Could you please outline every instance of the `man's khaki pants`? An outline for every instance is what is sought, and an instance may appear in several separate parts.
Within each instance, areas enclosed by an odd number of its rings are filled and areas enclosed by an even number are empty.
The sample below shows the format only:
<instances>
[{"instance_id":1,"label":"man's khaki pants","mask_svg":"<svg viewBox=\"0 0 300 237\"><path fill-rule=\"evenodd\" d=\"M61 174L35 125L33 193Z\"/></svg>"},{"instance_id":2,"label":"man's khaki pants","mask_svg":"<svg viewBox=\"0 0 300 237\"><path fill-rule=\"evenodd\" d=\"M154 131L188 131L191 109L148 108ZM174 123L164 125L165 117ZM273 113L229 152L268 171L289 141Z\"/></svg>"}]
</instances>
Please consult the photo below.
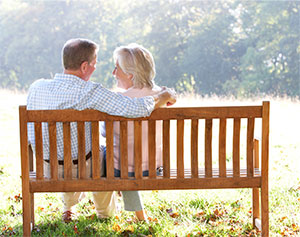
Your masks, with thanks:
<instances>
[{"instance_id":1,"label":"man's khaki pants","mask_svg":"<svg viewBox=\"0 0 300 237\"><path fill-rule=\"evenodd\" d=\"M92 192L93 199L98 217L108 217L113 216L116 208L116 198L114 192ZM82 200L85 196L83 192L66 192L62 194L62 200L64 204L64 211L70 211L73 206ZM91 158L86 161L86 167L87 175L91 177L92 169L91 162ZM50 177L50 164L44 161L44 165L45 177ZM78 175L78 165L74 165L72 162L72 177L77 179ZM63 170L64 166L59 164L58 169L58 174L59 178L63 178Z\"/></svg>"}]
</instances>

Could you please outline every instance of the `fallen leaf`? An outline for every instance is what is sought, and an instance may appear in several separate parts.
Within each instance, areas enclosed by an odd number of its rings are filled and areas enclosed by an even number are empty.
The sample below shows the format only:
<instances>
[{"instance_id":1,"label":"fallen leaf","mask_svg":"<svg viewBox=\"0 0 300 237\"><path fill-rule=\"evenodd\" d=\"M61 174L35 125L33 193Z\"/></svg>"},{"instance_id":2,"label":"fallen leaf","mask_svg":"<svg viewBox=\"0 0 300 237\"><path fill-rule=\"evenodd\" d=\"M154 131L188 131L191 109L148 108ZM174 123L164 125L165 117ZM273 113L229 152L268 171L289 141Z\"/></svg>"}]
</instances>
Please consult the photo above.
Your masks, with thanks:
<instances>
[{"instance_id":1,"label":"fallen leaf","mask_svg":"<svg viewBox=\"0 0 300 237\"><path fill-rule=\"evenodd\" d=\"M173 212L172 208L168 208L170 209L166 209L166 212L170 214L171 213Z\"/></svg>"},{"instance_id":2,"label":"fallen leaf","mask_svg":"<svg viewBox=\"0 0 300 237\"><path fill-rule=\"evenodd\" d=\"M134 227L132 225L128 225L130 226L126 227L125 231L129 231L133 233L134 231Z\"/></svg>"},{"instance_id":3,"label":"fallen leaf","mask_svg":"<svg viewBox=\"0 0 300 237\"><path fill-rule=\"evenodd\" d=\"M200 217L201 217L205 214L204 211L199 211L201 212L196 213L195 217L199 218Z\"/></svg>"},{"instance_id":4,"label":"fallen leaf","mask_svg":"<svg viewBox=\"0 0 300 237\"><path fill-rule=\"evenodd\" d=\"M90 205L94 205L94 202L93 201L89 199L88 201Z\"/></svg>"},{"instance_id":5,"label":"fallen leaf","mask_svg":"<svg viewBox=\"0 0 300 237\"><path fill-rule=\"evenodd\" d=\"M293 223L292 226L294 232L296 232L300 231L300 227L298 225Z\"/></svg>"},{"instance_id":6,"label":"fallen leaf","mask_svg":"<svg viewBox=\"0 0 300 237\"><path fill-rule=\"evenodd\" d=\"M285 220L286 218L287 220L287 216L285 216L280 219L281 222Z\"/></svg>"},{"instance_id":7,"label":"fallen leaf","mask_svg":"<svg viewBox=\"0 0 300 237\"><path fill-rule=\"evenodd\" d=\"M158 221L157 217L156 219L155 217L154 219L150 217L146 218L148 219L148 221L157 223Z\"/></svg>"},{"instance_id":8,"label":"fallen leaf","mask_svg":"<svg viewBox=\"0 0 300 237\"><path fill-rule=\"evenodd\" d=\"M97 218L95 217L98 215L95 214L91 214L93 215L87 216L87 219L93 220Z\"/></svg>"},{"instance_id":9,"label":"fallen leaf","mask_svg":"<svg viewBox=\"0 0 300 237\"><path fill-rule=\"evenodd\" d=\"M73 228L75 233L76 234L80 233L78 231L78 229L76 225L76 223Z\"/></svg>"},{"instance_id":10,"label":"fallen leaf","mask_svg":"<svg viewBox=\"0 0 300 237\"><path fill-rule=\"evenodd\" d=\"M179 213L175 212L176 213L170 213L170 215L172 218L176 218L180 216Z\"/></svg>"},{"instance_id":11,"label":"fallen leaf","mask_svg":"<svg viewBox=\"0 0 300 237\"><path fill-rule=\"evenodd\" d=\"M121 227L116 223L115 222L112 228L114 231L119 232L121 231Z\"/></svg>"}]
</instances>

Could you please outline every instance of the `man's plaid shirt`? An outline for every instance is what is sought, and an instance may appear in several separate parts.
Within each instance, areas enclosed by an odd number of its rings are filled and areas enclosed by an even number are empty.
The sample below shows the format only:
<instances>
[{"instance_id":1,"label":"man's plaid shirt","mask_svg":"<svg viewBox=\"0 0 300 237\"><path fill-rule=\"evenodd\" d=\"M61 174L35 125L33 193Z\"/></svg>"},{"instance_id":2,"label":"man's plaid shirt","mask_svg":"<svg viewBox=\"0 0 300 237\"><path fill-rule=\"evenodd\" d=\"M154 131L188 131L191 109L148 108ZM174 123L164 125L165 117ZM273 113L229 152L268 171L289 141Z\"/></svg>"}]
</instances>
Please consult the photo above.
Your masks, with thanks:
<instances>
[{"instance_id":1,"label":"man's plaid shirt","mask_svg":"<svg viewBox=\"0 0 300 237\"><path fill-rule=\"evenodd\" d=\"M27 110L46 110L69 109L81 110L88 109L94 109L113 115L128 117L145 117L150 115L154 107L154 100L152 96L141 98L130 98L103 88L100 84L89 81L85 81L73 75L67 74L56 74L54 79L40 79L33 83L29 89L29 92L27 100ZM78 150L77 133L77 127L76 123L71 123L71 145L72 159L77 159ZM63 160L63 131L61 123L57 123L57 152L59 160ZM43 138L44 144L43 151L44 159L49 161L49 141L48 128L47 124L43 123ZM86 154L91 151L91 127L90 123L85 123L86 150ZM35 149L34 127L33 124L28 124L28 139Z\"/></svg>"}]
</instances>

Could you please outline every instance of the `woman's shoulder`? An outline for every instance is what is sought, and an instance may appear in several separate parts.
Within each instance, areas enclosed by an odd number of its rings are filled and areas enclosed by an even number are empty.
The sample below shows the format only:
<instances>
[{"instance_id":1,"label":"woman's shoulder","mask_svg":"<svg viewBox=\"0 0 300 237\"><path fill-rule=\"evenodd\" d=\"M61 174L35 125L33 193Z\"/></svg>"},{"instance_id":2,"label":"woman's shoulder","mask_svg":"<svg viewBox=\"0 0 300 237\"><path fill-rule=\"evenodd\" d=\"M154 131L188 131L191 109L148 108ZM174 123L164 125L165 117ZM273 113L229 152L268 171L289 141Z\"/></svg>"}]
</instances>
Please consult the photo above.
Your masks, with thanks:
<instances>
[{"instance_id":1,"label":"woman's shoulder","mask_svg":"<svg viewBox=\"0 0 300 237\"><path fill-rule=\"evenodd\" d=\"M134 97L140 97L149 96L153 95L157 93L161 90L158 86L156 86L152 88L143 87L145 88L131 88L126 91L122 93L123 95L128 96L133 98Z\"/></svg>"}]
</instances>

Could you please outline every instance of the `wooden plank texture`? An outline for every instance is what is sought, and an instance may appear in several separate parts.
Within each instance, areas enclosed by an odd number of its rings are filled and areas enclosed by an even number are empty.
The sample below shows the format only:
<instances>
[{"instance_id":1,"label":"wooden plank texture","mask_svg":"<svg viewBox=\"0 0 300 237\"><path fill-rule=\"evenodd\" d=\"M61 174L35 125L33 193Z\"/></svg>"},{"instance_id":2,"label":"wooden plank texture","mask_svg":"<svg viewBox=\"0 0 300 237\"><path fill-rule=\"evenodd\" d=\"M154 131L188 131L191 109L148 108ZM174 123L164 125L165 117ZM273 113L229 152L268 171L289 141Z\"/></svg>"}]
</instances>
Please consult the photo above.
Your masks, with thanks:
<instances>
[{"instance_id":1,"label":"wooden plank texture","mask_svg":"<svg viewBox=\"0 0 300 237\"><path fill-rule=\"evenodd\" d=\"M200 179L196 178L182 179L168 179L161 177L162 178L150 179L146 178L137 180L133 179L123 179L119 178L111 179L104 179L96 180L90 179L84 180L46 181L42 182L38 181L30 183L31 190L38 192L49 192L49 190L56 192L91 191L105 191L128 190L165 190L188 189L196 189L241 188L251 188L260 187L261 177L253 177L217 178L204 178Z\"/></svg>"},{"instance_id":2,"label":"wooden plank texture","mask_svg":"<svg viewBox=\"0 0 300 237\"><path fill-rule=\"evenodd\" d=\"M206 119L205 122L205 173L206 177L212 177L212 123L213 125L212 119Z\"/></svg>"},{"instance_id":3,"label":"wooden plank texture","mask_svg":"<svg viewBox=\"0 0 300 237\"><path fill-rule=\"evenodd\" d=\"M239 176L240 172L240 127L241 119L239 118L235 118L234 120L233 137L233 168L234 176Z\"/></svg>"},{"instance_id":4,"label":"wooden plank texture","mask_svg":"<svg viewBox=\"0 0 300 237\"><path fill-rule=\"evenodd\" d=\"M44 166L43 151L43 147L42 128L42 124L40 123L36 123L34 124L35 132L35 145L36 163L36 167L37 179L43 179L44 177Z\"/></svg>"},{"instance_id":5,"label":"wooden plank texture","mask_svg":"<svg viewBox=\"0 0 300 237\"><path fill-rule=\"evenodd\" d=\"M169 178L170 176L170 121L168 120L163 120L163 174L165 178Z\"/></svg>"},{"instance_id":6,"label":"wooden plank texture","mask_svg":"<svg viewBox=\"0 0 300 237\"><path fill-rule=\"evenodd\" d=\"M107 175L107 179L111 179L114 178L114 166L113 141L114 137L113 136L113 122L111 121L107 121L105 122L106 126L106 164L107 170L106 168Z\"/></svg>"},{"instance_id":7,"label":"wooden plank texture","mask_svg":"<svg viewBox=\"0 0 300 237\"><path fill-rule=\"evenodd\" d=\"M220 119L219 130L219 163L220 177L225 177L226 175L226 126L227 122L226 119Z\"/></svg>"},{"instance_id":8,"label":"wooden plank texture","mask_svg":"<svg viewBox=\"0 0 300 237\"><path fill-rule=\"evenodd\" d=\"M252 198L253 220L253 225L255 225L255 220L260 218L260 213L259 196L259 188L253 188L252 191ZM254 142L254 168L259 168L259 141L255 139Z\"/></svg>"},{"instance_id":9,"label":"wooden plank texture","mask_svg":"<svg viewBox=\"0 0 300 237\"><path fill-rule=\"evenodd\" d=\"M85 145L85 129L84 122L77 122L77 128L78 146L78 169L79 179L86 179L86 164Z\"/></svg>"},{"instance_id":10,"label":"wooden plank texture","mask_svg":"<svg viewBox=\"0 0 300 237\"><path fill-rule=\"evenodd\" d=\"M127 121L121 121L120 124L120 156L121 174L121 178L123 179L127 179L128 177L128 125Z\"/></svg>"},{"instance_id":11,"label":"wooden plank texture","mask_svg":"<svg viewBox=\"0 0 300 237\"><path fill-rule=\"evenodd\" d=\"M178 170L177 174L178 178L183 178L184 176L184 120L177 120L177 170Z\"/></svg>"},{"instance_id":12,"label":"wooden plank texture","mask_svg":"<svg viewBox=\"0 0 300 237\"><path fill-rule=\"evenodd\" d=\"M58 178L58 170L57 151L56 128L56 124L55 122L51 122L49 123L48 124L49 137L50 155L50 174L52 179L57 180Z\"/></svg>"},{"instance_id":13,"label":"wooden plank texture","mask_svg":"<svg viewBox=\"0 0 300 237\"><path fill-rule=\"evenodd\" d=\"M263 108L262 129L262 147L261 151L262 167L262 174L261 195L261 209L262 231L262 235L264 236L268 236L269 232L269 187L268 182L269 160L269 121L270 107L270 103L268 102L263 102Z\"/></svg>"},{"instance_id":14,"label":"wooden plank texture","mask_svg":"<svg viewBox=\"0 0 300 237\"><path fill-rule=\"evenodd\" d=\"M254 118L248 118L247 121L247 172L249 177L253 176L254 162L253 158L254 148L253 142L254 138L254 125L255 121Z\"/></svg>"},{"instance_id":15,"label":"wooden plank texture","mask_svg":"<svg viewBox=\"0 0 300 237\"><path fill-rule=\"evenodd\" d=\"M161 108L155 109L152 113L150 117L138 118L128 118L116 116L112 116L102 112L94 110L85 110L84 114L80 111L74 110L29 110L27 113L28 118L28 122L34 121L35 122L44 122L59 121L63 122L84 121L97 121L101 120L112 121L147 120L149 119L158 120L185 119L202 119L225 118L246 118L250 116L253 117L262 117L262 111L260 106L227 106L222 107L201 107L165 108Z\"/></svg>"},{"instance_id":16,"label":"wooden plank texture","mask_svg":"<svg viewBox=\"0 0 300 237\"><path fill-rule=\"evenodd\" d=\"M93 179L99 179L100 177L100 150L99 146L100 142L99 137L99 122L93 122L91 123L92 133L92 175Z\"/></svg>"},{"instance_id":17,"label":"wooden plank texture","mask_svg":"<svg viewBox=\"0 0 300 237\"><path fill-rule=\"evenodd\" d=\"M20 144L21 162L21 166L22 188L22 204L23 216L22 214L23 220L23 235L26 236L30 236L31 230L30 221L31 223L31 199L30 195L31 189L30 191L29 174L29 165L28 148L27 125L27 116L26 107L22 106L24 107L19 107L19 117L20 139Z\"/></svg>"},{"instance_id":18,"label":"wooden plank texture","mask_svg":"<svg viewBox=\"0 0 300 237\"><path fill-rule=\"evenodd\" d=\"M198 120L196 119L192 119L191 124L191 163L192 177L194 178L198 177ZM209 160L208 161L209 163Z\"/></svg>"},{"instance_id":19,"label":"wooden plank texture","mask_svg":"<svg viewBox=\"0 0 300 237\"><path fill-rule=\"evenodd\" d=\"M70 123L66 122L64 122L63 125L63 133L64 151L64 179L72 179L72 163L71 158L72 160L71 153L71 134Z\"/></svg>"},{"instance_id":20,"label":"wooden plank texture","mask_svg":"<svg viewBox=\"0 0 300 237\"><path fill-rule=\"evenodd\" d=\"M155 178L156 176L156 121L152 120L148 121L148 143L149 161L149 177L151 178Z\"/></svg>"},{"instance_id":21,"label":"wooden plank texture","mask_svg":"<svg viewBox=\"0 0 300 237\"><path fill-rule=\"evenodd\" d=\"M134 121L134 155L135 173L135 178L137 179L141 179L142 177L142 122L140 121Z\"/></svg>"}]
</instances>

